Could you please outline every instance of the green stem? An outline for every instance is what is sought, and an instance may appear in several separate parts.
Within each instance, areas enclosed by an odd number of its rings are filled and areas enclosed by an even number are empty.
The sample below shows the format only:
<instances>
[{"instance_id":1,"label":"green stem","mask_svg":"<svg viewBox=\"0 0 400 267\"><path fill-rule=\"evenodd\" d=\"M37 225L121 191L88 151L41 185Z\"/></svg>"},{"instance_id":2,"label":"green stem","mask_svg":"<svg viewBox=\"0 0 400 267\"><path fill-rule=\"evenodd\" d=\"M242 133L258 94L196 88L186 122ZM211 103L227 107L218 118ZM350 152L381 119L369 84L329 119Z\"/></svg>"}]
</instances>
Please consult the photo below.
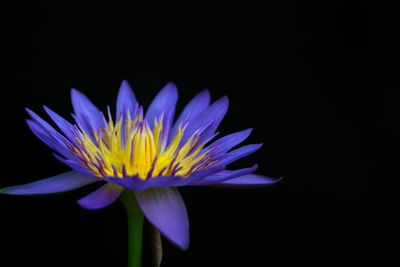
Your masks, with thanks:
<instances>
[{"instance_id":1,"label":"green stem","mask_svg":"<svg viewBox=\"0 0 400 267\"><path fill-rule=\"evenodd\" d=\"M120 198L121 201L125 208L127 213L128 229L128 267L141 267L142 245L142 241L143 223L144 217L138 205L133 191L126 190L125 189Z\"/></svg>"}]
</instances>

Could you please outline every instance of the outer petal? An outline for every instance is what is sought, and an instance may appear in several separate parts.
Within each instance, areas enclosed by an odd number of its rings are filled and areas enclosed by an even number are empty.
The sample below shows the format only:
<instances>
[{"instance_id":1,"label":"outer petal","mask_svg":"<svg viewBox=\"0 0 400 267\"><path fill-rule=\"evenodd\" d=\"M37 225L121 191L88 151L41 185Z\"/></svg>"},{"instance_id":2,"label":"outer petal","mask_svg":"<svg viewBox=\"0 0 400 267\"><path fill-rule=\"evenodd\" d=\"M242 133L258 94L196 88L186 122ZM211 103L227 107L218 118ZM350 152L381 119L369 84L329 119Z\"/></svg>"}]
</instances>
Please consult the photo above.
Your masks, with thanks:
<instances>
[{"instance_id":1,"label":"outer petal","mask_svg":"<svg viewBox=\"0 0 400 267\"><path fill-rule=\"evenodd\" d=\"M205 109L209 106L210 102L210 94L208 90L204 88L204 90L195 96L186 106L175 123L173 129L171 133L174 134L176 131L179 125L182 121L188 121L196 117Z\"/></svg>"},{"instance_id":2,"label":"outer petal","mask_svg":"<svg viewBox=\"0 0 400 267\"><path fill-rule=\"evenodd\" d=\"M44 108L47 113L69 140L75 141L73 129L74 129L73 125L63 118L49 108L45 106L44 107Z\"/></svg>"},{"instance_id":3,"label":"outer petal","mask_svg":"<svg viewBox=\"0 0 400 267\"><path fill-rule=\"evenodd\" d=\"M257 186L270 185L278 182L283 178L275 178L254 174L250 174L246 175L224 181L217 185L237 186Z\"/></svg>"},{"instance_id":4,"label":"outer petal","mask_svg":"<svg viewBox=\"0 0 400 267\"><path fill-rule=\"evenodd\" d=\"M154 127L154 119L155 117L159 118L164 111L164 119L163 123L164 127L171 127L165 124L165 123L169 114L174 111L176 103L178 98L178 94L176 86L174 83L170 82L163 88L161 90L154 99L150 105L145 116L152 130ZM173 118L173 113L172 116Z\"/></svg>"},{"instance_id":5,"label":"outer petal","mask_svg":"<svg viewBox=\"0 0 400 267\"><path fill-rule=\"evenodd\" d=\"M124 188L116 185L107 183L93 192L78 200L77 203L84 208L90 210L103 208L113 203L120 195L124 189Z\"/></svg>"},{"instance_id":6,"label":"outer petal","mask_svg":"<svg viewBox=\"0 0 400 267\"><path fill-rule=\"evenodd\" d=\"M216 159L224 153L228 151L232 148L244 141L249 135L253 129L249 129L245 130L228 135L221 138L216 141L203 150L205 150L205 151L209 150L209 156L213 157L213 159Z\"/></svg>"},{"instance_id":7,"label":"outer petal","mask_svg":"<svg viewBox=\"0 0 400 267\"><path fill-rule=\"evenodd\" d=\"M148 188L146 180L143 180L141 179L137 176L133 176L129 177L122 178L118 177L110 177L104 178L104 180L110 183L122 186L123 187L130 190L144 190Z\"/></svg>"},{"instance_id":8,"label":"outer petal","mask_svg":"<svg viewBox=\"0 0 400 267\"><path fill-rule=\"evenodd\" d=\"M66 138L59 133L49 124L34 112L27 108L26 110L30 116L31 116L32 120L26 120L27 124L35 135L43 142L51 148L69 159L71 157L70 153L66 145L67 141Z\"/></svg>"},{"instance_id":9,"label":"outer petal","mask_svg":"<svg viewBox=\"0 0 400 267\"><path fill-rule=\"evenodd\" d=\"M30 120L26 120L27 123L32 132L43 142L52 149L67 158L71 158L71 154L68 150L65 143L59 138L57 138L57 132L53 131L55 132L50 133L45 131L39 124L34 121Z\"/></svg>"},{"instance_id":10,"label":"outer petal","mask_svg":"<svg viewBox=\"0 0 400 267\"><path fill-rule=\"evenodd\" d=\"M183 186L194 183L206 177L221 171L224 167L223 165L219 165L203 169L195 172L190 176L185 178L181 176L159 176L153 177L143 180L137 176L125 177L126 178L114 177L109 177L103 179L106 181L124 187L130 190L145 190L149 188L162 188L174 186Z\"/></svg>"},{"instance_id":11,"label":"outer petal","mask_svg":"<svg viewBox=\"0 0 400 267\"><path fill-rule=\"evenodd\" d=\"M27 108L25 108L28 113L33 120L34 121L45 131L48 132L56 132L56 130L49 124L34 112L31 110Z\"/></svg>"},{"instance_id":12,"label":"outer petal","mask_svg":"<svg viewBox=\"0 0 400 267\"><path fill-rule=\"evenodd\" d=\"M229 103L228 97L224 96L215 102L207 108L200 113L199 115L192 119L185 131L184 136L182 140L183 143L186 142L195 131L211 123L212 123L211 127L208 127L207 131L204 132L201 137L199 143L206 140L213 135L215 131L225 115L228 109Z\"/></svg>"},{"instance_id":13,"label":"outer petal","mask_svg":"<svg viewBox=\"0 0 400 267\"><path fill-rule=\"evenodd\" d=\"M226 167L218 164L217 166L212 166L195 172L191 175L190 176L185 178L181 181L176 184L175 186L182 186L191 185L208 177L217 173L221 171Z\"/></svg>"},{"instance_id":14,"label":"outer petal","mask_svg":"<svg viewBox=\"0 0 400 267\"><path fill-rule=\"evenodd\" d=\"M80 124L85 127L86 130L90 132L92 131L91 127L97 130L100 126L104 126L104 122L100 112L94 104L81 92L73 88L71 91L71 99L74 111Z\"/></svg>"},{"instance_id":15,"label":"outer petal","mask_svg":"<svg viewBox=\"0 0 400 267\"><path fill-rule=\"evenodd\" d=\"M243 146L228 153L224 156L222 158L218 163L219 164L227 165L241 158L253 153L259 149L261 148L262 144L251 144L249 145Z\"/></svg>"},{"instance_id":16,"label":"outer petal","mask_svg":"<svg viewBox=\"0 0 400 267\"><path fill-rule=\"evenodd\" d=\"M135 193L139 206L146 217L161 233L171 241L183 249L187 249L189 245L189 228L188 217L184 203L178 189L174 188L164 188L162 189L150 189L143 191L135 191Z\"/></svg>"},{"instance_id":17,"label":"outer petal","mask_svg":"<svg viewBox=\"0 0 400 267\"><path fill-rule=\"evenodd\" d=\"M70 167L70 168L84 176L92 178L98 180L102 179L89 172L85 166L82 166L82 164L73 159L72 160L66 159L60 156L55 153L53 153L53 156L63 163Z\"/></svg>"},{"instance_id":18,"label":"outer petal","mask_svg":"<svg viewBox=\"0 0 400 267\"><path fill-rule=\"evenodd\" d=\"M0 193L16 195L26 195L39 194L56 193L66 191L84 186L92 183L98 181L98 180L87 177L73 171L65 173L49 178L26 184L17 186L13 186L0 189Z\"/></svg>"},{"instance_id":19,"label":"outer petal","mask_svg":"<svg viewBox=\"0 0 400 267\"><path fill-rule=\"evenodd\" d=\"M208 176L194 184L192 185L209 185L218 184L225 181L241 176L252 173L257 170L258 167L259 166L255 165L249 168L244 168L236 170L230 171L232 170L224 170L220 172Z\"/></svg>"},{"instance_id":20,"label":"outer petal","mask_svg":"<svg viewBox=\"0 0 400 267\"><path fill-rule=\"evenodd\" d=\"M125 114L126 111L129 110L131 118L134 118L135 107L137 103L137 101L133 92L130 86L126 80L123 80L118 93L116 108L116 118L119 118L120 114Z\"/></svg>"}]
</instances>

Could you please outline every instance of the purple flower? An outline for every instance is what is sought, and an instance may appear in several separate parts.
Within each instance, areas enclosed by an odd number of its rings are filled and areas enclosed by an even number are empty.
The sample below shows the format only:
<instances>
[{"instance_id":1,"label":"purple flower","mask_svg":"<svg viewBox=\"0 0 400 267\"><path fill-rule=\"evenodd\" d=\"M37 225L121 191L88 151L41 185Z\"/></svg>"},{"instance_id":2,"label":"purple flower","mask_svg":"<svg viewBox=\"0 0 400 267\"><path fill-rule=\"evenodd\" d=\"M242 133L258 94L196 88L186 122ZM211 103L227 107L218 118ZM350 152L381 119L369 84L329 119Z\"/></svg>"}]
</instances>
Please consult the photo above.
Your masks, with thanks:
<instances>
[{"instance_id":1,"label":"purple flower","mask_svg":"<svg viewBox=\"0 0 400 267\"><path fill-rule=\"evenodd\" d=\"M0 193L19 195L42 194L66 191L97 182L107 182L97 190L78 200L78 204L87 209L98 209L108 206L118 198L125 189L134 194L141 210L147 219L166 237L181 248L187 248L189 241L189 229L188 218L185 206L177 187L189 185L193 186L218 184L230 186L257 185L267 185L275 183L278 179L252 174L257 169L257 165L247 168L228 171L225 166L258 150L262 144L250 144L231 150L247 138L252 129L248 129L228 135L208 144L217 135L216 129L228 110L228 97L223 97L211 104L209 92L205 90L196 95L183 110L178 119L174 122L175 105L178 97L176 86L172 83L167 84L158 94L152 102L146 113L136 100L135 96L127 82L123 81L119 91L116 106L116 118L113 119L109 107L106 116L82 93L72 88L71 95L75 124L70 123L45 106L44 108L59 129L58 131L32 111L27 109L31 118L26 121L35 135L52 149L56 158L70 167L72 171L28 184L1 189Z\"/></svg>"}]
</instances>

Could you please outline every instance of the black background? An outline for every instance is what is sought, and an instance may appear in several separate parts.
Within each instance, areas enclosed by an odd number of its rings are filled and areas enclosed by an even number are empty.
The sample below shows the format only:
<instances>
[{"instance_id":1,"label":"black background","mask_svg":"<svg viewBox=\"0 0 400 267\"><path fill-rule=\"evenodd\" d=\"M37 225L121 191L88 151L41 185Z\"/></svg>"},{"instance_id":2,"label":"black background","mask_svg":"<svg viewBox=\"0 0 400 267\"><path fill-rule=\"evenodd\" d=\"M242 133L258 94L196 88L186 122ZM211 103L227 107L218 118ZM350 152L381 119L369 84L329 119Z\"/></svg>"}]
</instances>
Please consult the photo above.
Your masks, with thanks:
<instances>
[{"instance_id":1,"label":"black background","mask_svg":"<svg viewBox=\"0 0 400 267\"><path fill-rule=\"evenodd\" d=\"M190 218L191 245L188 251L183 252L164 240L164 266L400 266L398 255L399 199L398 163L395 142L399 137L398 97L399 75L400 20L396 6L380 1L271 1L263 4L244 3L220 5L202 2L179 5L150 3L146 5L131 2L85 3L70 1L15 5L2 10L7 15L2 32L2 62L5 66L1 101L2 176L0 187L24 183L51 176L69 170L51 155L51 151L30 132L24 121L27 117L23 107L28 107L46 117L41 105L46 105L67 118L72 111L69 96L71 87L81 90L103 111L108 104L114 109L118 89L122 79L127 79L134 89L137 98L146 108L159 89L172 80L179 88L178 113L199 90L209 88L213 101L224 95L230 97L230 108L219 129L222 135L251 127L255 130L245 143L264 143L263 149L233 164L231 168L246 167L258 162L258 173L273 176L284 176L281 184L268 188L244 189L226 189L205 187L181 188ZM36 197L1 196L1 262L6 266L126 266L126 224L123 210L119 203L98 211L85 211L74 202L95 188L89 187L56 196ZM151 263L145 231L144 266Z\"/></svg>"}]
</instances>

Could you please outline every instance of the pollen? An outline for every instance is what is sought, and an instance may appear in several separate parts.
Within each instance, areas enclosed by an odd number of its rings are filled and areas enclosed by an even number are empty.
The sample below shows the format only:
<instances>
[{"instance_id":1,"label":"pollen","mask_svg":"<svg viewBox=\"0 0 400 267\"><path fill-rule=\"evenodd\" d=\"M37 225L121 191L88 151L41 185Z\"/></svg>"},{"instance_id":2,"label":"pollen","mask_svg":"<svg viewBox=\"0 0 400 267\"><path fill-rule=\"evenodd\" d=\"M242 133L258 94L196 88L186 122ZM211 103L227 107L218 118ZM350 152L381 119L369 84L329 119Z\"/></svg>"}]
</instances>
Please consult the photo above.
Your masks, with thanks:
<instances>
[{"instance_id":1,"label":"pollen","mask_svg":"<svg viewBox=\"0 0 400 267\"><path fill-rule=\"evenodd\" d=\"M168 132L170 130L163 126L164 113L158 118L154 118L154 127L152 130L147 120L143 118L143 108L137 105L132 119L129 110L123 115L121 114L114 124L109 107L108 110L108 120L103 116L105 126L93 131L89 132L78 124L75 129L75 142L71 142L69 149L91 173L99 177L118 177L122 178L136 175L143 180L153 177L160 176L170 176L174 175L186 177L197 170L208 167L215 163L209 161L209 159L204 151L205 142L199 142L201 130L196 131L186 142L183 138L185 129L188 124L180 123L176 131L171 138L171 141L167 142L169 137Z\"/></svg>"}]
</instances>

